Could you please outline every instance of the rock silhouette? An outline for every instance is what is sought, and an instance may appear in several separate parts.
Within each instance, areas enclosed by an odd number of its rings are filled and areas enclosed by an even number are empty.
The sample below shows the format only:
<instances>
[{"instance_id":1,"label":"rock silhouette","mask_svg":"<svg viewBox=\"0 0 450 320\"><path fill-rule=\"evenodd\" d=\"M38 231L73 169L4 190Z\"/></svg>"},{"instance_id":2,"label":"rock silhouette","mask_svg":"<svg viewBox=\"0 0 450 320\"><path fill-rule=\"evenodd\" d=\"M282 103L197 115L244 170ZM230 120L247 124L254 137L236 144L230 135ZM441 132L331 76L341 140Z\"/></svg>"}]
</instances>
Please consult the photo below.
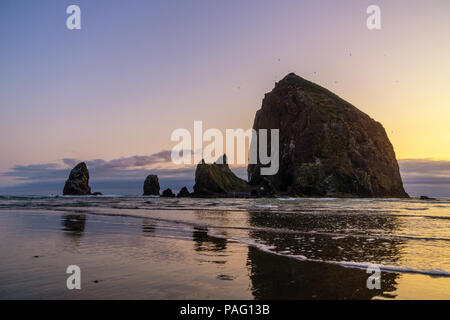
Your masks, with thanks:
<instances>
[{"instance_id":1,"label":"rock silhouette","mask_svg":"<svg viewBox=\"0 0 450 320\"><path fill-rule=\"evenodd\" d=\"M436 198L434 198L426 196L420 196L420 198L418 199L423 200L436 200Z\"/></svg>"},{"instance_id":2,"label":"rock silhouette","mask_svg":"<svg viewBox=\"0 0 450 320\"><path fill-rule=\"evenodd\" d=\"M164 197L175 197L175 195L169 187L168 189L167 189L163 191L161 196Z\"/></svg>"},{"instance_id":3,"label":"rock silhouette","mask_svg":"<svg viewBox=\"0 0 450 320\"><path fill-rule=\"evenodd\" d=\"M227 163L226 156L225 154L221 163L206 164L203 159L197 166L195 174L194 196L225 196L237 193L250 193L250 187L247 182L237 177L230 169Z\"/></svg>"},{"instance_id":4,"label":"rock silhouette","mask_svg":"<svg viewBox=\"0 0 450 320\"><path fill-rule=\"evenodd\" d=\"M250 184L255 185L268 184L263 178L269 179L273 188L280 192L297 196L370 197L409 197L404 189L393 147L382 125L352 105L326 89L291 73L279 82L271 92L265 95L261 109L256 112L253 129L279 129L279 145L280 165L278 173L272 176L260 176L260 164L248 165L248 176ZM268 140L268 150L270 150L270 140Z\"/></svg>"},{"instance_id":5,"label":"rock silhouette","mask_svg":"<svg viewBox=\"0 0 450 320\"><path fill-rule=\"evenodd\" d=\"M143 194L147 196L150 195L159 195L160 193L160 188L159 181L157 175L148 175L144 183L143 189L144 193Z\"/></svg>"},{"instance_id":6,"label":"rock silhouette","mask_svg":"<svg viewBox=\"0 0 450 320\"><path fill-rule=\"evenodd\" d=\"M74 167L71 171L67 181L66 180L65 185L63 191L63 195L77 195L75 196L84 195L91 195L91 189L89 185L89 172L87 166L83 161Z\"/></svg>"},{"instance_id":7,"label":"rock silhouette","mask_svg":"<svg viewBox=\"0 0 450 320\"><path fill-rule=\"evenodd\" d=\"M188 187L183 187L178 194L177 197L181 198L182 197L189 197L190 195L190 193L188 189L186 188Z\"/></svg>"}]
</instances>

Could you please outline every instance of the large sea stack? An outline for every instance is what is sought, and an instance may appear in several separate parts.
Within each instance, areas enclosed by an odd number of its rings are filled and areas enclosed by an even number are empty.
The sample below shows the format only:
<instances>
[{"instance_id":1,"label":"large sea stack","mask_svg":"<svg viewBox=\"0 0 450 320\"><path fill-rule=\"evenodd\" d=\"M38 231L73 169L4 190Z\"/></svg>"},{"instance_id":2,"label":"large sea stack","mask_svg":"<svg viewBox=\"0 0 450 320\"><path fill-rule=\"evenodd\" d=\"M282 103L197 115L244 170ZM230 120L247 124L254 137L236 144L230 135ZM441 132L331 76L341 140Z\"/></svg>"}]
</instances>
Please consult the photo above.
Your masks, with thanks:
<instances>
[{"instance_id":1,"label":"large sea stack","mask_svg":"<svg viewBox=\"0 0 450 320\"><path fill-rule=\"evenodd\" d=\"M76 165L71 171L69 177L64 186L63 195L73 195L78 196L87 195L91 195L91 189L89 185L89 172L86 164L83 162Z\"/></svg>"},{"instance_id":2,"label":"large sea stack","mask_svg":"<svg viewBox=\"0 0 450 320\"><path fill-rule=\"evenodd\" d=\"M408 197L403 186L394 150L382 125L352 105L326 89L291 73L279 82L271 92L265 95L261 109L256 112L253 129L279 129L280 165L278 173L273 176L266 176L278 191L297 196L366 197ZM260 164L248 166L249 184L260 185L265 177L260 175ZM270 140L267 148L270 150Z\"/></svg>"},{"instance_id":3,"label":"large sea stack","mask_svg":"<svg viewBox=\"0 0 450 320\"><path fill-rule=\"evenodd\" d=\"M233 197L246 196L250 195L250 190L251 188L247 182L237 177L230 169L227 163L226 156L225 154L219 163L207 164L203 161L197 165L195 174L194 196L224 196Z\"/></svg>"}]
</instances>

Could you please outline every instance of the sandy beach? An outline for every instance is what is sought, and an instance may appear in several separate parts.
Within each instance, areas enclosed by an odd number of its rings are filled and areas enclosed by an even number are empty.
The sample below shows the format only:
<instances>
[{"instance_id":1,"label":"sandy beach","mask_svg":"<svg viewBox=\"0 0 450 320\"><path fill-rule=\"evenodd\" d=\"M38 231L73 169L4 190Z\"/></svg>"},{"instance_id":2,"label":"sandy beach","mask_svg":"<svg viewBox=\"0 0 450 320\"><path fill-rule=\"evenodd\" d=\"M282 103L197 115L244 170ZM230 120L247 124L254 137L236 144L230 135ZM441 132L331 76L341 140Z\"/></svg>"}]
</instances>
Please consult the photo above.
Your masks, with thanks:
<instances>
[{"instance_id":1,"label":"sandy beach","mask_svg":"<svg viewBox=\"0 0 450 320\"><path fill-rule=\"evenodd\" d=\"M234 213L227 202L224 210L204 210L203 206L211 206L212 201L202 203L197 210L186 209L192 206L190 201L148 199L40 198L36 199L2 199L0 214L0 299L449 299L450 278L443 268L432 268L434 272L413 268L401 267L401 259L414 260L408 252L423 243L427 246L422 251L435 247L441 256L448 256L448 246L438 249L439 243L445 240L390 240L395 246L384 249L379 245L379 240L365 240L366 253L352 256L362 264L371 256L375 262L397 255L399 271L381 271L381 290L368 290L366 282L369 275L364 268L332 262L333 255L336 261L343 261L344 256L339 257L332 241L341 241L347 236L349 241L355 235L332 236L326 243L318 234L308 247L296 233L298 242L288 244L292 251L271 249L269 243L273 244L287 233L284 229L277 232L261 228L266 220L259 221L259 228L248 230L238 220L242 215L249 217L248 211L242 211L234 204ZM81 269L82 290L68 290L66 268L70 265L78 265ZM272 207L268 214L273 215L272 225L281 227L283 220ZM254 244L243 240L236 233L253 233ZM310 258L303 261L293 252L300 248ZM159 208L137 209L146 201ZM319 253L325 251L323 262L319 262L312 249ZM392 217L392 214L377 214L377 219ZM266 239L265 246L259 245L258 237ZM410 217L412 223L420 217ZM196 222L191 220L191 216L197 216ZM332 209L331 200L326 206ZM386 220L385 225L396 221ZM19 203L26 207L19 210ZM258 223L255 214L253 224ZM346 223L351 224L347 214ZM309 228L318 228L312 223Z\"/></svg>"}]
</instances>

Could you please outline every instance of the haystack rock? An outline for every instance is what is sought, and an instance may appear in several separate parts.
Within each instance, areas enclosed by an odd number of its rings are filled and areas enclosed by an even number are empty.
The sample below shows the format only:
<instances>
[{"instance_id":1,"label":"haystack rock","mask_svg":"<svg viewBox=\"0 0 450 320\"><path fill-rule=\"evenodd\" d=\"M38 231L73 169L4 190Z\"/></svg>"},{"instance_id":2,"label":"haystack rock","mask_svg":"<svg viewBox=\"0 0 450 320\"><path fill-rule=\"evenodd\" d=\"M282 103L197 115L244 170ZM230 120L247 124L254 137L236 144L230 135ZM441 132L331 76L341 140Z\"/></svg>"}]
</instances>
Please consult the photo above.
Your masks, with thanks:
<instances>
[{"instance_id":1,"label":"haystack rock","mask_svg":"<svg viewBox=\"0 0 450 320\"><path fill-rule=\"evenodd\" d=\"M144 193L142 193L146 196L153 195L159 196L160 194L160 188L159 181L157 175L148 175L144 183L143 189Z\"/></svg>"},{"instance_id":2,"label":"haystack rock","mask_svg":"<svg viewBox=\"0 0 450 320\"><path fill-rule=\"evenodd\" d=\"M197 166L195 175L194 196L236 196L240 193L244 194L249 193L251 188L247 182L237 177L230 169L227 163L226 155L224 155L221 163L206 164L203 159Z\"/></svg>"},{"instance_id":3,"label":"haystack rock","mask_svg":"<svg viewBox=\"0 0 450 320\"><path fill-rule=\"evenodd\" d=\"M260 185L265 177L269 179L278 191L297 196L367 197L409 197L404 189L393 147L382 125L352 105L326 89L291 73L279 82L271 92L265 95L261 109L256 112L253 129L279 129L280 165L278 173L272 176L261 176L259 164L247 166L250 184Z\"/></svg>"},{"instance_id":4,"label":"haystack rock","mask_svg":"<svg viewBox=\"0 0 450 320\"><path fill-rule=\"evenodd\" d=\"M78 196L83 195L91 195L91 189L89 185L89 172L86 164L83 162L76 165L71 171L69 177L64 186L63 195L74 195Z\"/></svg>"}]
</instances>

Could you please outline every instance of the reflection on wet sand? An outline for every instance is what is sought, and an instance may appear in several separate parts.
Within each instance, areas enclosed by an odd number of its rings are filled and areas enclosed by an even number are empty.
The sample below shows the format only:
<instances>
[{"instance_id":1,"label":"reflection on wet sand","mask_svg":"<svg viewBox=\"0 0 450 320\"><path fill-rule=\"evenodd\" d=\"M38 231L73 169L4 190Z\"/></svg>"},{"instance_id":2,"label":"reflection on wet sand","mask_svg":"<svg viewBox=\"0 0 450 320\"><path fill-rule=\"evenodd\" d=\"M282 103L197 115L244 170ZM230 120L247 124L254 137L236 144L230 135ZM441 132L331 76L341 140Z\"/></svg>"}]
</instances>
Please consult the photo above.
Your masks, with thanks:
<instances>
[{"instance_id":1,"label":"reflection on wet sand","mask_svg":"<svg viewBox=\"0 0 450 320\"><path fill-rule=\"evenodd\" d=\"M69 214L67 215L62 215L61 220L62 230L65 237L67 237L67 241L66 245L68 250L73 251L77 251L77 248L80 246L85 229L87 219L86 215L82 214Z\"/></svg>"},{"instance_id":2,"label":"reflection on wet sand","mask_svg":"<svg viewBox=\"0 0 450 320\"><path fill-rule=\"evenodd\" d=\"M86 220L86 215L82 214L71 214L67 215L63 215L61 219L62 229L63 230L65 235L72 236L82 236L85 229Z\"/></svg>"},{"instance_id":3,"label":"reflection on wet sand","mask_svg":"<svg viewBox=\"0 0 450 320\"><path fill-rule=\"evenodd\" d=\"M185 210L171 214L167 211L149 213L149 217L126 217L119 210L116 215L85 215L72 210L60 216L51 211L33 212L3 210L0 216L0 257L9 263L0 264L0 298L43 299L300 299L371 299L375 298L400 299L449 299L449 277L439 270L441 266L447 270L448 242L431 240L429 233L426 240L411 240L401 235L421 234L411 226L422 221L415 216L410 218L371 214L345 214L337 219L338 212L302 214L304 213L244 211L215 214L211 211L203 211L203 215ZM364 264L376 262L397 267L397 272L381 272L381 290L367 290L368 274L365 269L347 268L337 264L352 261ZM88 277L81 290L75 293L67 290L65 272L67 265L80 264ZM436 223L446 228L448 220L422 219L426 222ZM427 274L405 273L407 267L416 270L433 270ZM302 261L291 256L299 254L316 261ZM412 258L429 262L424 267ZM221 222L222 216L226 216L226 223ZM435 255L426 255L430 249ZM424 229L429 224L420 224ZM318 262L324 260L335 263ZM436 269L440 276L435 276Z\"/></svg>"},{"instance_id":4,"label":"reflection on wet sand","mask_svg":"<svg viewBox=\"0 0 450 320\"><path fill-rule=\"evenodd\" d=\"M255 299L284 299L288 300L303 299L371 299L378 296L386 298L396 297L389 293L396 291L398 273L381 272L381 290L369 290L366 285L369 275L362 269L347 268L332 264L302 261L292 259L263 252L250 246L248 254L248 264L252 286L251 290Z\"/></svg>"},{"instance_id":5,"label":"reflection on wet sand","mask_svg":"<svg viewBox=\"0 0 450 320\"><path fill-rule=\"evenodd\" d=\"M208 235L208 228L194 227L194 230L192 234L192 238L194 241L194 249L198 255L197 261L198 260L200 264L207 264L211 263L215 265L225 265L229 260L230 252L227 252L227 239L219 238ZM218 275L218 278L222 280L231 280L233 279L222 275Z\"/></svg>"},{"instance_id":6,"label":"reflection on wet sand","mask_svg":"<svg viewBox=\"0 0 450 320\"><path fill-rule=\"evenodd\" d=\"M142 222L142 231L145 237L146 236L153 236L155 232L156 228L156 223L152 221L145 219Z\"/></svg>"},{"instance_id":7,"label":"reflection on wet sand","mask_svg":"<svg viewBox=\"0 0 450 320\"><path fill-rule=\"evenodd\" d=\"M208 235L208 228L201 228L195 227L193 233L193 238L195 242L195 249L197 252L202 251L213 251L211 252L225 251L227 246L227 240L225 239L214 237Z\"/></svg>"},{"instance_id":8,"label":"reflection on wet sand","mask_svg":"<svg viewBox=\"0 0 450 320\"><path fill-rule=\"evenodd\" d=\"M288 232L252 231L248 235L257 242L272 248L277 252L288 252L292 255L301 255L313 260L326 261L370 261L376 264L394 264L401 259L406 244L404 240L393 238L374 238L361 234L346 234L342 236L326 233L330 230L349 230L353 228L359 230L376 230L388 234L402 225L397 216L368 216L364 219L356 215L337 220L335 216L319 215L299 215L291 216L287 215L277 220L277 227ZM361 269L347 268L334 264L318 262L304 261L264 253L255 248L249 247L248 261L255 298L262 299L367 299L379 296L387 298L391 297L389 293L396 291L398 273L382 272L381 290L367 290L366 282L370 274ZM249 222L251 226L259 228L268 227L268 220L263 212L249 212ZM336 227L336 222L343 223L342 227ZM311 229L319 232L308 233Z\"/></svg>"},{"instance_id":9,"label":"reflection on wet sand","mask_svg":"<svg viewBox=\"0 0 450 320\"><path fill-rule=\"evenodd\" d=\"M279 218L277 228L286 232L252 231L248 234L258 242L274 248L278 252L287 251L292 255L301 255L311 259L341 261L370 261L377 264L395 264L401 260L407 242L403 239L388 237L393 231L401 226L400 218L393 216L352 216L339 219L342 226L337 226L336 217L331 215L298 215L292 216L286 215L283 219ZM258 228L267 227L267 223L270 218L266 218L265 213L249 211L249 224L253 227ZM382 235L373 237L368 231L376 230ZM351 230L363 230L356 233L352 233Z\"/></svg>"}]
</instances>

